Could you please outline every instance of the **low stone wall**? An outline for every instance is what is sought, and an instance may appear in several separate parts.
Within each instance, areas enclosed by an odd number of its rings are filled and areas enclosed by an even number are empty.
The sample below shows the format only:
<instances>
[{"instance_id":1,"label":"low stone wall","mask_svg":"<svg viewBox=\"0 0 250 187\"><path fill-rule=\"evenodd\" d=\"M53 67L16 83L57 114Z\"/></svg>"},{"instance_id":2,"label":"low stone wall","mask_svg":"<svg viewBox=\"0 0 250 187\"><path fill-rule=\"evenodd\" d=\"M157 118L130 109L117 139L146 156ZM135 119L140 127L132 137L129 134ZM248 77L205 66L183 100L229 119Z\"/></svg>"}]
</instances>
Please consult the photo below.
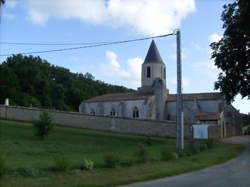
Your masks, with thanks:
<instances>
[{"instance_id":1,"label":"low stone wall","mask_svg":"<svg viewBox=\"0 0 250 187\"><path fill-rule=\"evenodd\" d=\"M15 120L20 121L31 122L39 119L40 114L44 111L46 111L50 113L53 119L53 122L57 125L68 127L81 128L89 129L94 130L115 132L129 134L148 136L171 137L176 137L176 126L175 122L167 121L161 121L147 120L137 119L125 118L106 116L95 116L73 112L68 112L52 110L45 110L36 108L32 108L12 106L8 106L0 105L0 119ZM185 138L191 138L192 133L189 126L184 126L184 134Z\"/></svg>"}]
</instances>

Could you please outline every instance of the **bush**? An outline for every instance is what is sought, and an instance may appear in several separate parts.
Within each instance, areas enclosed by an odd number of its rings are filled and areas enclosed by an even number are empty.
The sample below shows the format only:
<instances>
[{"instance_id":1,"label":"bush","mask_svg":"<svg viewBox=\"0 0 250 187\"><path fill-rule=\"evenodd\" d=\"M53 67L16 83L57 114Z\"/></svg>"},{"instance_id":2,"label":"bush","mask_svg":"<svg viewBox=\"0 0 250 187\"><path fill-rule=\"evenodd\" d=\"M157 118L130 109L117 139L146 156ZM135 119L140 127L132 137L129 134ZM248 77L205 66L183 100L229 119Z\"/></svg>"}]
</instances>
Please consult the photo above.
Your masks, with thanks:
<instances>
[{"instance_id":1,"label":"bush","mask_svg":"<svg viewBox=\"0 0 250 187\"><path fill-rule=\"evenodd\" d=\"M123 166L132 166L134 164L134 160L131 158L125 158L121 160L120 164Z\"/></svg>"},{"instance_id":2,"label":"bush","mask_svg":"<svg viewBox=\"0 0 250 187\"><path fill-rule=\"evenodd\" d=\"M34 122L35 136L37 136L43 139L44 139L45 136L49 134L49 133L52 129L53 128L52 119L49 113L45 112L43 112L40 116L38 121Z\"/></svg>"},{"instance_id":3,"label":"bush","mask_svg":"<svg viewBox=\"0 0 250 187\"><path fill-rule=\"evenodd\" d=\"M94 166L94 162L90 160L84 159L83 165L82 165L81 169L88 170L93 170Z\"/></svg>"},{"instance_id":4,"label":"bush","mask_svg":"<svg viewBox=\"0 0 250 187\"><path fill-rule=\"evenodd\" d=\"M206 143L208 148L210 148L208 149L214 148L215 144L215 143L214 139L208 139Z\"/></svg>"},{"instance_id":5,"label":"bush","mask_svg":"<svg viewBox=\"0 0 250 187\"><path fill-rule=\"evenodd\" d=\"M56 171L66 171L69 167L69 162L67 158L65 157L57 157L59 158L55 158L54 161L54 165L52 169L54 169Z\"/></svg>"},{"instance_id":6,"label":"bush","mask_svg":"<svg viewBox=\"0 0 250 187\"><path fill-rule=\"evenodd\" d=\"M145 144L148 145L152 145L152 138L151 137L147 137L145 140Z\"/></svg>"},{"instance_id":7,"label":"bush","mask_svg":"<svg viewBox=\"0 0 250 187\"><path fill-rule=\"evenodd\" d=\"M167 150L163 150L161 153L161 159L165 161L172 160L174 160L178 159L178 154L174 152L170 152Z\"/></svg>"},{"instance_id":8,"label":"bush","mask_svg":"<svg viewBox=\"0 0 250 187\"><path fill-rule=\"evenodd\" d=\"M6 162L3 156L1 154L0 156L0 178L5 174L7 170L6 163Z\"/></svg>"},{"instance_id":9,"label":"bush","mask_svg":"<svg viewBox=\"0 0 250 187\"><path fill-rule=\"evenodd\" d=\"M115 154L108 154L104 155L104 160L105 166L109 168L113 168L117 166L117 164L118 166L120 162L120 158Z\"/></svg>"},{"instance_id":10,"label":"bush","mask_svg":"<svg viewBox=\"0 0 250 187\"><path fill-rule=\"evenodd\" d=\"M200 152L200 147L197 143L193 142L189 144L188 151L191 155L194 154L196 154Z\"/></svg>"},{"instance_id":11,"label":"bush","mask_svg":"<svg viewBox=\"0 0 250 187\"><path fill-rule=\"evenodd\" d=\"M184 150L180 150L177 152L178 156L179 157L183 157L187 156L186 152Z\"/></svg>"},{"instance_id":12,"label":"bush","mask_svg":"<svg viewBox=\"0 0 250 187\"><path fill-rule=\"evenodd\" d=\"M143 145L139 145L137 152L135 154L137 162L141 163L145 163L150 161L150 156L148 152L144 146Z\"/></svg>"},{"instance_id":13,"label":"bush","mask_svg":"<svg viewBox=\"0 0 250 187\"><path fill-rule=\"evenodd\" d=\"M201 151L208 149L208 148L206 143L205 143L201 145L200 148Z\"/></svg>"}]
</instances>

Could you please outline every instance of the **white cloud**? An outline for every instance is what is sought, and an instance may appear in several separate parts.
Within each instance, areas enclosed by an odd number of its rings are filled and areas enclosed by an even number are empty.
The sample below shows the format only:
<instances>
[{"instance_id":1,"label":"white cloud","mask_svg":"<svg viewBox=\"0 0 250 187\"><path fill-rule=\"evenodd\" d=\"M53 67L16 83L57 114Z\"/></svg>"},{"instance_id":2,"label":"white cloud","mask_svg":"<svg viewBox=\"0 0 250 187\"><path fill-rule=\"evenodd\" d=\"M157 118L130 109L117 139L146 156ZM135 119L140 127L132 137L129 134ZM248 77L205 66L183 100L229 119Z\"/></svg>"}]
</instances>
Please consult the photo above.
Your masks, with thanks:
<instances>
[{"instance_id":1,"label":"white cloud","mask_svg":"<svg viewBox=\"0 0 250 187\"><path fill-rule=\"evenodd\" d=\"M209 61L207 62L197 63L193 65L193 69L197 72L198 72L204 75L204 74L209 76L213 78L217 78L218 75L221 71L215 66L213 61Z\"/></svg>"},{"instance_id":2,"label":"white cloud","mask_svg":"<svg viewBox=\"0 0 250 187\"><path fill-rule=\"evenodd\" d=\"M108 63L107 64L103 64L101 68L102 72L104 72L104 76L113 78L114 81L118 81L120 85L129 85L132 87L136 87L140 86L141 74L141 66L143 62L142 58L136 58L128 59L126 63L126 67L124 68L121 66L117 59L117 54L111 51L106 51L106 58L108 59Z\"/></svg>"},{"instance_id":3,"label":"white cloud","mask_svg":"<svg viewBox=\"0 0 250 187\"><path fill-rule=\"evenodd\" d=\"M17 0L7 0L6 3L6 7L11 8L15 8L16 7L18 3Z\"/></svg>"},{"instance_id":4,"label":"white cloud","mask_svg":"<svg viewBox=\"0 0 250 187\"><path fill-rule=\"evenodd\" d=\"M15 19L15 15L10 13L4 12L3 11L3 15L2 15L4 19L13 20Z\"/></svg>"},{"instance_id":5,"label":"white cloud","mask_svg":"<svg viewBox=\"0 0 250 187\"><path fill-rule=\"evenodd\" d=\"M243 100L240 95L237 95L234 102L233 101L233 105L236 109L240 110L241 113L245 113L246 114L250 113L250 106L249 108L250 104L250 100L246 99L248 98L246 96Z\"/></svg>"},{"instance_id":6,"label":"white cloud","mask_svg":"<svg viewBox=\"0 0 250 187\"><path fill-rule=\"evenodd\" d=\"M210 43L217 42L222 38L222 36L215 33L214 33L210 35L209 38Z\"/></svg>"},{"instance_id":7,"label":"white cloud","mask_svg":"<svg viewBox=\"0 0 250 187\"><path fill-rule=\"evenodd\" d=\"M190 13L195 12L195 0L136 0L124 0L126 1L118 0L76 0L72 1L66 0L55 1L49 0L24 0L26 1L30 18L34 23L44 23L51 18L71 19L72 18L77 19L96 24L108 24L115 27L127 26L140 33L147 34L160 34L167 33L180 26L180 22Z\"/></svg>"},{"instance_id":8,"label":"white cloud","mask_svg":"<svg viewBox=\"0 0 250 187\"><path fill-rule=\"evenodd\" d=\"M182 85L183 87L187 87L190 86L190 80L188 78L184 77L182 79ZM174 77L170 79L170 83L174 85L177 85L177 79L178 78Z\"/></svg>"}]
</instances>

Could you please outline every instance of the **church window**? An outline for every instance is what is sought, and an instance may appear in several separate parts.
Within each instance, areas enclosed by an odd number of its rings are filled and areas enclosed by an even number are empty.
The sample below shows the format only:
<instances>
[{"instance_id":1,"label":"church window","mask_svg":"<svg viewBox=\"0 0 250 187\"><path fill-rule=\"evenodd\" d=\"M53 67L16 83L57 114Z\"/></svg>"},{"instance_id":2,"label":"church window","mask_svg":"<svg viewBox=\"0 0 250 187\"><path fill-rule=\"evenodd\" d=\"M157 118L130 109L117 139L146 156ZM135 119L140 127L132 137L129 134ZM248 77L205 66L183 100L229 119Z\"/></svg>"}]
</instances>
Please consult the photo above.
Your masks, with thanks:
<instances>
[{"instance_id":1,"label":"church window","mask_svg":"<svg viewBox=\"0 0 250 187\"><path fill-rule=\"evenodd\" d=\"M147 73L146 71L147 78L150 78L151 76L151 71L150 67L147 67Z\"/></svg>"},{"instance_id":2,"label":"church window","mask_svg":"<svg viewBox=\"0 0 250 187\"><path fill-rule=\"evenodd\" d=\"M137 107L135 106L133 109L133 118L138 118L139 116L139 111Z\"/></svg>"},{"instance_id":3,"label":"church window","mask_svg":"<svg viewBox=\"0 0 250 187\"><path fill-rule=\"evenodd\" d=\"M111 117L112 116L116 116L116 114L115 109L112 108L110 112Z\"/></svg>"}]
</instances>

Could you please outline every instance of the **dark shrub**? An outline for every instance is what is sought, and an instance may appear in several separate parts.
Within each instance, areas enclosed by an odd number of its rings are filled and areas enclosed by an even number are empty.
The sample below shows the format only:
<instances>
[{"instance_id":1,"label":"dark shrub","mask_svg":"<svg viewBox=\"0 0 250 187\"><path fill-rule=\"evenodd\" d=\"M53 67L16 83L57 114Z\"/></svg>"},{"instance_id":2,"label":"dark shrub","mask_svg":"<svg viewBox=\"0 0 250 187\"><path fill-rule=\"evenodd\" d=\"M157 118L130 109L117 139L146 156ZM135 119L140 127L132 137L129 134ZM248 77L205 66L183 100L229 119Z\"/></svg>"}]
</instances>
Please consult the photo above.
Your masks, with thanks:
<instances>
[{"instance_id":1,"label":"dark shrub","mask_svg":"<svg viewBox=\"0 0 250 187\"><path fill-rule=\"evenodd\" d=\"M37 136L43 139L44 139L45 136L49 134L49 133L52 129L53 128L52 119L49 113L45 112L43 112L40 116L39 120L35 122L34 123L35 136Z\"/></svg>"},{"instance_id":2,"label":"dark shrub","mask_svg":"<svg viewBox=\"0 0 250 187\"><path fill-rule=\"evenodd\" d=\"M123 158L120 163L122 166L132 166L134 163L134 159L130 158Z\"/></svg>"},{"instance_id":3,"label":"dark shrub","mask_svg":"<svg viewBox=\"0 0 250 187\"><path fill-rule=\"evenodd\" d=\"M179 158L187 156L185 151L184 150L180 150L178 152L177 150L178 157L181 157Z\"/></svg>"},{"instance_id":4,"label":"dark shrub","mask_svg":"<svg viewBox=\"0 0 250 187\"><path fill-rule=\"evenodd\" d=\"M152 138L151 137L147 137L145 141L145 144L148 145L152 145Z\"/></svg>"},{"instance_id":5,"label":"dark shrub","mask_svg":"<svg viewBox=\"0 0 250 187\"><path fill-rule=\"evenodd\" d=\"M178 159L178 154L174 152L171 152L167 150L163 150L161 153L161 159L165 161L171 160L175 160Z\"/></svg>"},{"instance_id":6,"label":"dark shrub","mask_svg":"<svg viewBox=\"0 0 250 187\"><path fill-rule=\"evenodd\" d=\"M52 169L56 171L66 171L69 167L69 162L67 158L65 157L56 157L58 158L54 158L54 164L52 168Z\"/></svg>"},{"instance_id":7,"label":"dark shrub","mask_svg":"<svg viewBox=\"0 0 250 187\"><path fill-rule=\"evenodd\" d=\"M6 161L2 155L0 155L0 178L5 174L7 169L6 165Z\"/></svg>"},{"instance_id":8,"label":"dark shrub","mask_svg":"<svg viewBox=\"0 0 250 187\"><path fill-rule=\"evenodd\" d=\"M208 149L207 145L208 144L204 143L200 146L200 150L203 151L207 149Z\"/></svg>"},{"instance_id":9,"label":"dark shrub","mask_svg":"<svg viewBox=\"0 0 250 187\"><path fill-rule=\"evenodd\" d=\"M115 154L109 153L111 154L105 154L103 158L104 158L105 167L112 168L113 168L119 165L120 161L120 158Z\"/></svg>"},{"instance_id":10,"label":"dark shrub","mask_svg":"<svg viewBox=\"0 0 250 187\"><path fill-rule=\"evenodd\" d=\"M146 146L140 145L139 144L137 152L135 153L136 159L137 162L141 163L145 163L149 161L150 161L150 156L148 152L145 147Z\"/></svg>"},{"instance_id":11,"label":"dark shrub","mask_svg":"<svg viewBox=\"0 0 250 187\"><path fill-rule=\"evenodd\" d=\"M215 143L214 139L208 139L206 145L207 143L207 146L209 149L214 148L215 144Z\"/></svg>"}]
</instances>

